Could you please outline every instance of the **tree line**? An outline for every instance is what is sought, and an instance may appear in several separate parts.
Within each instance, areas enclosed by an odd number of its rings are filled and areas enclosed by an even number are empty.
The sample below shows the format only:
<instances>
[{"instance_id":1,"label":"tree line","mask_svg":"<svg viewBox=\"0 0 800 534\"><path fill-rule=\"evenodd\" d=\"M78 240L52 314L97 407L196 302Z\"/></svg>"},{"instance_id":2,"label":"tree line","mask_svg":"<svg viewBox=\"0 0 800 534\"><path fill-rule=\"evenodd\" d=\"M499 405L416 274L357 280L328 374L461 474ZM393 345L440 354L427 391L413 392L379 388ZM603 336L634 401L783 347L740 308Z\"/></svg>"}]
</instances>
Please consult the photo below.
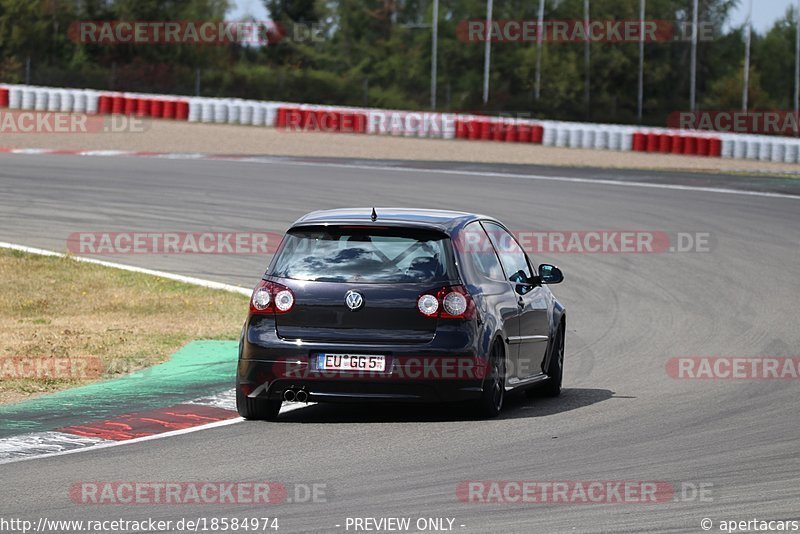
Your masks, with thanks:
<instances>
[{"instance_id":1,"label":"tree line","mask_svg":"<svg viewBox=\"0 0 800 534\"><path fill-rule=\"evenodd\" d=\"M271 17L280 27L283 38L262 46L243 44L104 44L78 41L69 31L76 21L223 21L230 7L227 0L0 0L0 82L151 92L203 95L420 110L430 109L432 16L433 0L263 0ZM543 42L541 53L541 92L536 96L537 40L492 43L489 103L483 103L484 42L464 39L464 21L486 18L486 0L440 0L438 38L438 110L523 114L540 118L637 123L639 42L591 42L590 101L587 107L584 42ZM692 15L692 0L647 0L646 19L664 21L675 27L675 36L644 46L644 124L664 125L670 113L689 108L691 47L686 29ZM697 56L697 104L700 109L738 109L742 104L745 27L728 24L738 0L700 0L700 18L709 37L699 42ZM751 109L789 109L793 107L796 15L791 8L766 32L752 34L749 102ZM590 0L591 20L639 20L639 0ZM493 20L537 20L538 2L527 0L494 0ZM584 0L546 0L545 20L572 21L584 19Z\"/></svg>"}]
</instances>

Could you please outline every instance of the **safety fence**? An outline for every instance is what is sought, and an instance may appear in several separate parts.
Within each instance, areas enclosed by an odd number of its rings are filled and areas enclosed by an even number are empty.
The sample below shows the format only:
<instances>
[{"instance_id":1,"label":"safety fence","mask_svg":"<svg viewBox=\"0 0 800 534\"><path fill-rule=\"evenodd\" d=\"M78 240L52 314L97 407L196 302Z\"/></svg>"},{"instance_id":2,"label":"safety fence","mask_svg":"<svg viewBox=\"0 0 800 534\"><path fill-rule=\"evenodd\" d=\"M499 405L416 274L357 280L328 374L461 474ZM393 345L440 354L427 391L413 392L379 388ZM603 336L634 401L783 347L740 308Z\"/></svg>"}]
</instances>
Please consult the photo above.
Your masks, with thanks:
<instances>
[{"instance_id":1,"label":"safety fence","mask_svg":"<svg viewBox=\"0 0 800 534\"><path fill-rule=\"evenodd\" d=\"M24 85L0 84L0 108L46 112L79 113L107 115L123 115L200 123L229 124L271 127L286 131L320 132L426 138L434 138L533 144L554 147L636 152L794 163L800 162L800 140L786 137L677 130L605 124L595 124L538 120L526 118L492 117L478 115L313 105L228 98L212 98L41 87Z\"/></svg>"}]
</instances>

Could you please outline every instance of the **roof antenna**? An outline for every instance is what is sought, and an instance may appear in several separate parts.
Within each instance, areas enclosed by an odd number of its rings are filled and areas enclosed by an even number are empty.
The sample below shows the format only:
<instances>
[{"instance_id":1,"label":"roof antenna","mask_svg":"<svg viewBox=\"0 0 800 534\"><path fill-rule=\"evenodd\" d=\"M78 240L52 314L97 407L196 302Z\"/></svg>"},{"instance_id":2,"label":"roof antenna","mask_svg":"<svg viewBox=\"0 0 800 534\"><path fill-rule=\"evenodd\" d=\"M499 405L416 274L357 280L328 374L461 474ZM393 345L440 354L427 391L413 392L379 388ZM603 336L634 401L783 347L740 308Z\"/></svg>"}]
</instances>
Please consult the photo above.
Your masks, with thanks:
<instances>
[{"instance_id":1,"label":"roof antenna","mask_svg":"<svg viewBox=\"0 0 800 534\"><path fill-rule=\"evenodd\" d=\"M371 217L371 221L374 222L377 220L378 216L376 212L374 206L372 209Z\"/></svg>"}]
</instances>

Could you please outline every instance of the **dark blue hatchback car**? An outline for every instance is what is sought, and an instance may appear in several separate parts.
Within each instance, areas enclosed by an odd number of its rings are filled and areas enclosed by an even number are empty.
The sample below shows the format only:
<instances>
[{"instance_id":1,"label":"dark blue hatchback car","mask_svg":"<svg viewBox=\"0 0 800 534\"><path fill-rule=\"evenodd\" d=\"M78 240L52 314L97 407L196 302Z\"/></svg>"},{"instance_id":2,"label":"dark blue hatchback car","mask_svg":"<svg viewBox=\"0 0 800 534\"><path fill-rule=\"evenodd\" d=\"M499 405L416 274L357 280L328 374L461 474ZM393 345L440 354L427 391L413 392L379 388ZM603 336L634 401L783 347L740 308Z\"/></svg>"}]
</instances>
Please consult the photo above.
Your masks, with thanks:
<instances>
[{"instance_id":1,"label":"dark blue hatchback car","mask_svg":"<svg viewBox=\"0 0 800 534\"><path fill-rule=\"evenodd\" d=\"M501 411L505 395L511 390L535 390L551 397L561 393L566 312L547 286L564 280L559 268L545 264L535 268L511 232L493 218L461 212L387 208L362 208L312 212L295 222L287 233L261 282L254 289L241 341L237 377L237 403L239 414L248 419L275 420L283 401L316 402L470 402L477 416L494 417Z\"/></svg>"}]
</instances>

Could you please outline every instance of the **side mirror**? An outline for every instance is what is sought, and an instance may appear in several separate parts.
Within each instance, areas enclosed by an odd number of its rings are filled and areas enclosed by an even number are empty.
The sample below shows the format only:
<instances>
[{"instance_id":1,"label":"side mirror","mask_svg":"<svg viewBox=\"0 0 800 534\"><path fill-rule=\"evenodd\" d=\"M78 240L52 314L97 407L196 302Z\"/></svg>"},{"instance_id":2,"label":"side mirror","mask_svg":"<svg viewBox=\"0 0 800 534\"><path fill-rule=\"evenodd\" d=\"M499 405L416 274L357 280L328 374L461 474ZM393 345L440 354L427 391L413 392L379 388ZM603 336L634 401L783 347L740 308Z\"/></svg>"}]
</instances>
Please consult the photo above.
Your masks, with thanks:
<instances>
[{"instance_id":1,"label":"side mirror","mask_svg":"<svg viewBox=\"0 0 800 534\"><path fill-rule=\"evenodd\" d=\"M543 264L539 266L538 273L539 279L542 284L558 284L564 281L564 277L562 271L558 267L548 264Z\"/></svg>"}]
</instances>

